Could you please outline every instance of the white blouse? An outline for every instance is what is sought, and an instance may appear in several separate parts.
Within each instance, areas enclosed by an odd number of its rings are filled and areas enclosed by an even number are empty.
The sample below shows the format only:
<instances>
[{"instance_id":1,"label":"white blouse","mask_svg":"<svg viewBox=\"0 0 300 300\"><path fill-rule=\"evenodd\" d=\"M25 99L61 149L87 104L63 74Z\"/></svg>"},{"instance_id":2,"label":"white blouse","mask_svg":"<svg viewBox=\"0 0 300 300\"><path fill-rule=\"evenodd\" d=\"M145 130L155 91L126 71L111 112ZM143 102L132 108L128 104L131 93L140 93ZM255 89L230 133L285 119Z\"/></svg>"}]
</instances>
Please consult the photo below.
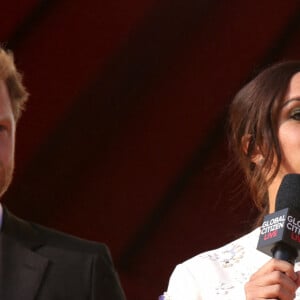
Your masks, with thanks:
<instances>
[{"instance_id":1,"label":"white blouse","mask_svg":"<svg viewBox=\"0 0 300 300\"><path fill-rule=\"evenodd\" d=\"M254 273L271 258L260 251L256 250L260 229L258 228L248 234L218 249L209 251L198 255L176 266L170 278L168 289L166 294L159 299L172 300L224 300L245 299L244 285L249 280L250 276ZM300 263L295 263L295 270L300 270ZM300 288L297 292L296 300L300 300Z\"/></svg>"}]
</instances>

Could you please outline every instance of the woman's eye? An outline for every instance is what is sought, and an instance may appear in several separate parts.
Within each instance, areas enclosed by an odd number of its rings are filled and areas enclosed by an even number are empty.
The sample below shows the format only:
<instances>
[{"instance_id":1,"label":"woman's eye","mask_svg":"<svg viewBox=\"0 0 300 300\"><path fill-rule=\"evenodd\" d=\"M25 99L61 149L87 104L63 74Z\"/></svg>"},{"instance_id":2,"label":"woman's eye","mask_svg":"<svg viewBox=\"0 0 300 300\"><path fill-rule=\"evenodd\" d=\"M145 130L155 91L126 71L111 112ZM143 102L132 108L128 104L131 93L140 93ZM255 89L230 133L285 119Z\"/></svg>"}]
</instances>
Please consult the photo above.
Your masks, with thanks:
<instances>
[{"instance_id":1,"label":"woman's eye","mask_svg":"<svg viewBox=\"0 0 300 300\"><path fill-rule=\"evenodd\" d=\"M290 117L295 120L300 121L300 109L299 109L292 111Z\"/></svg>"}]
</instances>

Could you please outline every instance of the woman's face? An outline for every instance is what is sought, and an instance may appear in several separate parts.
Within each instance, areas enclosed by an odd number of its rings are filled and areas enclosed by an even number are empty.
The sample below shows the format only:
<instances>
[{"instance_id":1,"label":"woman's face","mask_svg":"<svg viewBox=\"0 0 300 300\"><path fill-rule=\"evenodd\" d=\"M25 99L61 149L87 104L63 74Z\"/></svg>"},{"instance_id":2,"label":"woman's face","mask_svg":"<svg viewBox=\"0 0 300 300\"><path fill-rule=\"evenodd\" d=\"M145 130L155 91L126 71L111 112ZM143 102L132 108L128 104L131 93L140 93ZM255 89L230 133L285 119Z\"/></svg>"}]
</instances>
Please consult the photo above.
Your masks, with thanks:
<instances>
[{"instance_id":1,"label":"woman's face","mask_svg":"<svg viewBox=\"0 0 300 300\"><path fill-rule=\"evenodd\" d=\"M281 150L282 158L279 171L269 188L270 212L274 210L275 198L280 184L285 174L292 173L300 173L300 72L294 75L291 80L286 94L280 111L279 118L278 137Z\"/></svg>"},{"instance_id":2,"label":"woman's face","mask_svg":"<svg viewBox=\"0 0 300 300\"><path fill-rule=\"evenodd\" d=\"M296 73L291 80L285 97L282 106L279 117L278 137L281 149L282 157L282 161L280 167L280 175L283 176L288 173L300 173L300 73Z\"/></svg>"}]
</instances>

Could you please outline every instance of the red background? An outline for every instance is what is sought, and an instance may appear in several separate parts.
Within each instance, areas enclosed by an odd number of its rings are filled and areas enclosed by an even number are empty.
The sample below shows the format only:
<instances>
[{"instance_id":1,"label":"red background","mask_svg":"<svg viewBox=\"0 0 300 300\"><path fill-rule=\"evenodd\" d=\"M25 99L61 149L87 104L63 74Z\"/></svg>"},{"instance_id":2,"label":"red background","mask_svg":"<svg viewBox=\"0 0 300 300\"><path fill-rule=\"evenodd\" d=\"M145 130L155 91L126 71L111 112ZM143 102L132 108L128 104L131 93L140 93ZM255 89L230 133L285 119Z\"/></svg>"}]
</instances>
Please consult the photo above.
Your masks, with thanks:
<instances>
[{"instance_id":1,"label":"red background","mask_svg":"<svg viewBox=\"0 0 300 300\"><path fill-rule=\"evenodd\" d=\"M249 229L255 215L245 193L238 193L243 182L241 174L229 173L227 167L228 158L225 130L227 108L234 94L256 71L277 60L300 58L300 13L298 0L249 1L185 0L123 0L101 1L97 0L49 1L28 0L2 2L0 12L0 42L14 51L18 67L23 71L25 83L31 95L26 112L19 123L17 145L15 179L4 200L6 205L19 216L85 238L105 242L110 248L128 299L155 299L166 289L169 276L176 264L202 251L219 246Z\"/></svg>"}]
</instances>

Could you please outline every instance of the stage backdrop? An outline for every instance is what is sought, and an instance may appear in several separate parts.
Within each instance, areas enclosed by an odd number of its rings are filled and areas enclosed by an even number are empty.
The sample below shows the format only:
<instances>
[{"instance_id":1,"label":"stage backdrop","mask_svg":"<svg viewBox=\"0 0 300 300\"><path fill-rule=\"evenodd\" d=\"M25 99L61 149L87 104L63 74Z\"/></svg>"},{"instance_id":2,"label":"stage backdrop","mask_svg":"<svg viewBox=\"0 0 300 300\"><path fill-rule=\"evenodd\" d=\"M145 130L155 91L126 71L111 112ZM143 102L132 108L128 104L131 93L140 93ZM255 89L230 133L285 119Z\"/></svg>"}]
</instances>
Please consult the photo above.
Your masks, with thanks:
<instances>
[{"instance_id":1,"label":"stage backdrop","mask_svg":"<svg viewBox=\"0 0 300 300\"><path fill-rule=\"evenodd\" d=\"M105 242L110 248L128 299L153 300L166 289L169 277L176 264L202 251L216 247L249 230L256 213L243 189L241 174L230 171L226 139L226 114L230 101L238 89L257 71L274 61L300 58L300 13L298 0L249 1L185 0L114 0L110 1L88 0L49 0L3 1L0 11L0 42L14 51L17 64L24 73L24 80L31 95L26 111L18 126L15 179L5 198L5 204L18 216L85 238Z\"/></svg>"}]
</instances>

